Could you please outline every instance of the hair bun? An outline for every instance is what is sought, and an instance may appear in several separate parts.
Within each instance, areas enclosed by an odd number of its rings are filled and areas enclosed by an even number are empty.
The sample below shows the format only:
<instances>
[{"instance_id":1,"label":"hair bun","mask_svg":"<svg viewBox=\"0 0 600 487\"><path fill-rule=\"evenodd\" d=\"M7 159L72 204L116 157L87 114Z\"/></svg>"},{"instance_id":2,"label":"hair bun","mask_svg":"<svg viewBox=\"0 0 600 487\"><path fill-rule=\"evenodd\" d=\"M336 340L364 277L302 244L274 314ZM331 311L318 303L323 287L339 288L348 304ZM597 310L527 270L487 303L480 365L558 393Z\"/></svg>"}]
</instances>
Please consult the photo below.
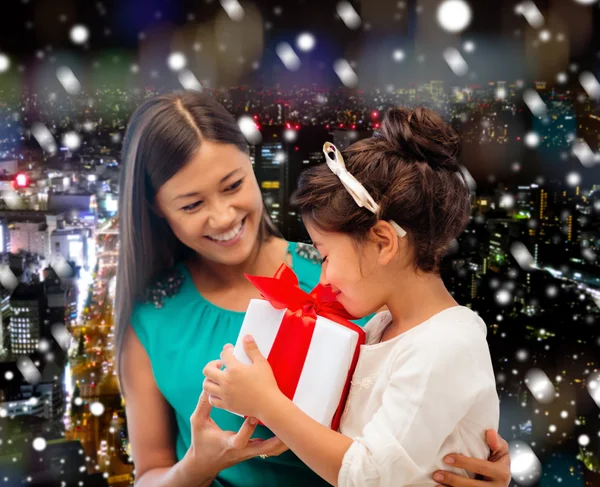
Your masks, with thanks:
<instances>
[{"instance_id":1,"label":"hair bun","mask_svg":"<svg viewBox=\"0 0 600 487\"><path fill-rule=\"evenodd\" d=\"M459 170L458 161L461 145L459 136L450 125L446 124L442 118L435 112L427 108L419 107L413 110L403 107L389 108L381 127L380 136L388 142L408 161L420 161L427 162L433 169L443 169L455 171Z\"/></svg>"}]
</instances>

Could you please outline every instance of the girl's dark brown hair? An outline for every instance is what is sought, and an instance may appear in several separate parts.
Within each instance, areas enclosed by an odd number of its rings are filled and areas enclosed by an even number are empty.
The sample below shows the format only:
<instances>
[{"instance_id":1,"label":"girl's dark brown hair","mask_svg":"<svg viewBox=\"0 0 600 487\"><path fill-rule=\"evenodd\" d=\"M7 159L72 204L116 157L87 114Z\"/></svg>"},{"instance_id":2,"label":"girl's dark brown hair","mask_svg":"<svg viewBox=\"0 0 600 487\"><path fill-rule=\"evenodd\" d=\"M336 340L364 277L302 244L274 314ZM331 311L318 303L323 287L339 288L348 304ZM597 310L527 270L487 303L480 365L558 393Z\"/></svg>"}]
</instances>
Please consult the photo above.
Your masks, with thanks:
<instances>
[{"instance_id":1,"label":"girl's dark brown hair","mask_svg":"<svg viewBox=\"0 0 600 487\"><path fill-rule=\"evenodd\" d=\"M457 162L461 147L459 135L432 110L420 107L413 110L401 107L388 110L380 132L372 137L358 141L342 152L348 171L357 178L380 206L378 216L358 206L337 178L324 163L302 172L297 189L292 197L292 204L298 207L302 215L322 230L349 234L359 242L364 241L373 225L380 219L394 221L407 231L407 236L414 248L414 267L420 271L438 273L440 262L449 245L465 228L469 220L471 211L469 186Z\"/></svg>"}]
</instances>

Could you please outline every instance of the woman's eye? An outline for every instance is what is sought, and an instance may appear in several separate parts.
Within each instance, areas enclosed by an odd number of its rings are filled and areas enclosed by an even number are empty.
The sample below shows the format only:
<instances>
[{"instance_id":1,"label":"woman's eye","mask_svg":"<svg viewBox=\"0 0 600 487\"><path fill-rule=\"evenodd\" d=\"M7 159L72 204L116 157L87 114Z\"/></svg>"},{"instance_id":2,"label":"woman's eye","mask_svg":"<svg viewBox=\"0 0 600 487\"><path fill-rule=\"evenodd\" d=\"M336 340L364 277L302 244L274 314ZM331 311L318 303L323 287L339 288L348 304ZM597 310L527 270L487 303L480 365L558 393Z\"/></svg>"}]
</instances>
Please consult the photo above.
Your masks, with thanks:
<instances>
[{"instance_id":1,"label":"woman's eye","mask_svg":"<svg viewBox=\"0 0 600 487\"><path fill-rule=\"evenodd\" d=\"M199 201L181 208L183 211L187 211L188 212L193 210L199 206L202 202L203 201Z\"/></svg>"},{"instance_id":2,"label":"woman's eye","mask_svg":"<svg viewBox=\"0 0 600 487\"><path fill-rule=\"evenodd\" d=\"M327 258L327 256L323 257L322 258L322 264L324 264L326 262Z\"/></svg>"},{"instance_id":3,"label":"woman's eye","mask_svg":"<svg viewBox=\"0 0 600 487\"><path fill-rule=\"evenodd\" d=\"M243 181L243 178L242 178L226 188L226 191L232 191L240 187Z\"/></svg>"}]
</instances>

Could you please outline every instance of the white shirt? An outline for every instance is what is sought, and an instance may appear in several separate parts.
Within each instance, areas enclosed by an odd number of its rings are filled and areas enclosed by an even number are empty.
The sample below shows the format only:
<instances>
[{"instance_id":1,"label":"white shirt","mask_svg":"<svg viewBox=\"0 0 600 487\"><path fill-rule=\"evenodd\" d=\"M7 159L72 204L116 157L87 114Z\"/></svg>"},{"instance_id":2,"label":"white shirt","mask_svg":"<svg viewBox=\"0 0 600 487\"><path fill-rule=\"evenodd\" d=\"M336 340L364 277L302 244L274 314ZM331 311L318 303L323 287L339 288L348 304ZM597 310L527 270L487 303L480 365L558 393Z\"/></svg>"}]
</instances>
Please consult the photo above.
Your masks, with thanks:
<instances>
[{"instance_id":1,"label":"white shirt","mask_svg":"<svg viewBox=\"0 0 600 487\"><path fill-rule=\"evenodd\" d=\"M442 461L446 454L457 453L487 460L490 452L485 440L485 430L497 430L499 421L499 403L489 349L486 340L487 327L478 315L467 307L457 306L444 310L417 326L385 342L380 342L382 333L391 321L390 312L379 313L366 325L367 343L361 349L345 410L341 419L340 432L355 440L344 456L338 479L339 487L436 486L432 476L436 470L450 470L462 475L468 474L464 470L452 469Z\"/></svg>"}]
</instances>

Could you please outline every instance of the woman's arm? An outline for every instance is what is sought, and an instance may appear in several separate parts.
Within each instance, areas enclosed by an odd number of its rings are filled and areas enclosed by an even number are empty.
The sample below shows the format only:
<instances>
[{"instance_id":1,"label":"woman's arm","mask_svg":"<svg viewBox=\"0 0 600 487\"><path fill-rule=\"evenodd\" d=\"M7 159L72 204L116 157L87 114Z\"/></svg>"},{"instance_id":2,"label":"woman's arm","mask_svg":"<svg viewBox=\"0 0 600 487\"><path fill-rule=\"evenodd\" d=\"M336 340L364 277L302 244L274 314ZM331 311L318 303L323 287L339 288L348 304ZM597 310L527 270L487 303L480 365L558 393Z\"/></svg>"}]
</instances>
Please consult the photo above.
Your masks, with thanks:
<instances>
[{"instance_id":1,"label":"woman's arm","mask_svg":"<svg viewBox=\"0 0 600 487\"><path fill-rule=\"evenodd\" d=\"M157 388L149 357L131 326L125 340L122 356L122 389L127 402L127 422L136 474L136 487L202 487L209 486L219 471L247 459L262 454L277 455L288 448L275 438L264 441L250 439L256 427L256 421L248 419L237 433L221 430L210 418L211 407L206 396L202 395L190 420L192 428L192 445L182 460L177 462L174 443L174 425L172 409Z\"/></svg>"},{"instance_id":2,"label":"woman's arm","mask_svg":"<svg viewBox=\"0 0 600 487\"><path fill-rule=\"evenodd\" d=\"M136 473L136 487L184 486L190 485L185 464L177 462L173 440L173 416L170 407L156 386L149 358L131 326L127 333L121 358L122 376L121 386L127 401L126 411L129 436ZM209 485L213 477L207 473L206 478L197 482L198 486Z\"/></svg>"}]
</instances>

